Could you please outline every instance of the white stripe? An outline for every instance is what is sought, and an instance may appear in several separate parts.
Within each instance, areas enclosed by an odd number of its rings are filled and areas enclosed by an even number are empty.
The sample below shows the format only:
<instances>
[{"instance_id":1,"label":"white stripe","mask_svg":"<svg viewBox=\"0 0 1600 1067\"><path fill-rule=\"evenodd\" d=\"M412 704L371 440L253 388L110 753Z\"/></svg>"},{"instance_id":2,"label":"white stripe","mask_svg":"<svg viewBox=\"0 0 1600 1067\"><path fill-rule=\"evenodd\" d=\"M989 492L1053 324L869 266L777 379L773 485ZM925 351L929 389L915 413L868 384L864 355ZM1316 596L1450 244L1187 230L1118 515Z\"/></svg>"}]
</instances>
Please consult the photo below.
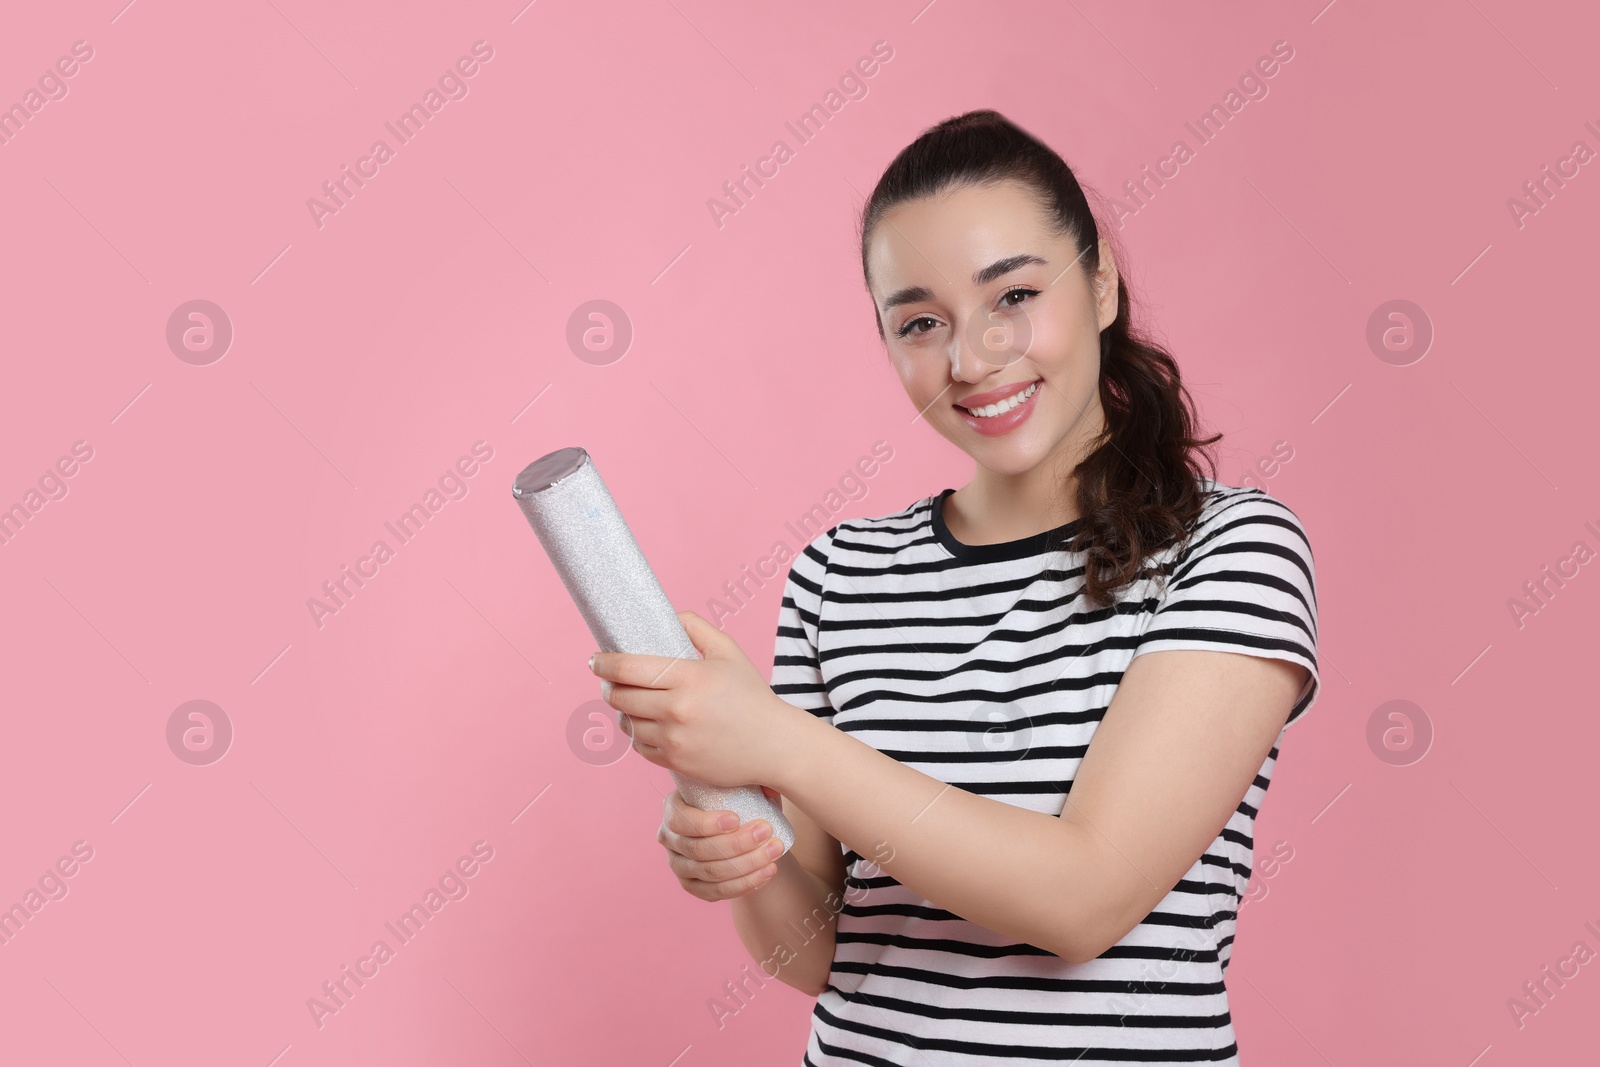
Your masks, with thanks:
<instances>
[{"instance_id":1,"label":"white stripe","mask_svg":"<svg viewBox=\"0 0 1600 1067\"><path fill-rule=\"evenodd\" d=\"M1212 491L1189 544L1173 546L1148 560L1149 572L1118 594L1122 611L1092 608L1081 601L1083 554L1028 545L952 546L936 534L933 496L890 515L844 521L815 538L792 562L779 615L771 684L780 695L928 775L1007 803L1058 816L1080 759L1133 656L1160 649L1215 649L1290 660L1312 672L1289 722L1298 721L1317 697L1315 568L1304 530L1291 509L1263 492L1206 482ZM886 1062L949 1065L1112 1064L1190 1062L1237 1064L1223 978L1253 857L1254 812L1260 809L1276 760L1276 745L1221 834L1146 919L1098 959L1075 966L943 911L847 850L849 879L830 986L817 1001L805 1062L813 1065ZM1143 1059L1109 1058L1099 1050L1146 1050Z\"/></svg>"}]
</instances>

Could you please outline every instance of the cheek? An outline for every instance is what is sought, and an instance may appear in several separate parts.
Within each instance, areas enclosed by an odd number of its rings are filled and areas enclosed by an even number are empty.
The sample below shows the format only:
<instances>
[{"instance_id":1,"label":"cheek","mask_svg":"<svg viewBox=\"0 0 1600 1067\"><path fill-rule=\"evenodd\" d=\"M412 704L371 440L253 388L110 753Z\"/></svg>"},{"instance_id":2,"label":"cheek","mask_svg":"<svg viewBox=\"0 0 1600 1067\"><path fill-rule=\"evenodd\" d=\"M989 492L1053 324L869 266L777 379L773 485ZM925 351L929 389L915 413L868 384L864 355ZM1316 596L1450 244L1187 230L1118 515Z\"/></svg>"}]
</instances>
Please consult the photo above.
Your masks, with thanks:
<instances>
[{"instance_id":1,"label":"cheek","mask_svg":"<svg viewBox=\"0 0 1600 1067\"><path fill-rule=\"evenodd\" d=\"M907 393L915 399L931 380L928 366L931 361L918 359L905 353L892 353L890 359L896 373Z\"/></svg>"},{"instance_id":2,"label":"cheek","mask_svg":"<svg viewBox=\"0 0 1600 1067\"><path fill-rule=\"evenodd\" d=\"M1097 381L1099 366L1099 333L1085 329L1081 321L1058 316L1037 316L1032 320L1033 336L1028 352L1032 362L1042 370L1053 375L1064 384Z\"/></svg>"}]
</instances>

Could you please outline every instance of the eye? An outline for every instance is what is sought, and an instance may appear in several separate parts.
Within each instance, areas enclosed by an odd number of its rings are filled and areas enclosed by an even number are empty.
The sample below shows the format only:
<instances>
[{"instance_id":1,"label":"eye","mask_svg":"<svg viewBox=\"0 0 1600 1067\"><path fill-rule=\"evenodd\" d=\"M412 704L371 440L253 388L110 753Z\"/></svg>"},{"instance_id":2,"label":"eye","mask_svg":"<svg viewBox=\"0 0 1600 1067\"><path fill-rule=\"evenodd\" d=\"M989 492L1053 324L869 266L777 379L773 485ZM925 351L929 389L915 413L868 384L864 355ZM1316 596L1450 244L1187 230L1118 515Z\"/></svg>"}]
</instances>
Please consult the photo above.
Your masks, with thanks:
<instances>
[{"instance_id":1,"label":"eye","mask_svg":"<svg viewBox=\"0 0 1600 1067\"><path fill-rule=\"evenodd\" d=\"M896 330L896 336L900 338L906 337L914 325L920 322L926 322L933 323L937 322L929 316L918 316L908 321ZM918 331L919 335L928 331Z\"/></svg>"},{"instance_id":2,"label":"eye","mask_svg":"<svg viewBox=\"0 0 1600 1067\"><path fill-rule=\"evenodd\" d=\"M1023 299L1012 300L1013 296L1024 298L1039 294L1039 290L1024 286L1018 286L1004 292L999 298L1001 307L1018 307ZM928 333L938 322L929 316L918 316L909 320L894 332L897 338L904 338L913 333L913 327L920 322L932 323L927 330L915 330L917 336Z\"/></svg>"}]
</instances>

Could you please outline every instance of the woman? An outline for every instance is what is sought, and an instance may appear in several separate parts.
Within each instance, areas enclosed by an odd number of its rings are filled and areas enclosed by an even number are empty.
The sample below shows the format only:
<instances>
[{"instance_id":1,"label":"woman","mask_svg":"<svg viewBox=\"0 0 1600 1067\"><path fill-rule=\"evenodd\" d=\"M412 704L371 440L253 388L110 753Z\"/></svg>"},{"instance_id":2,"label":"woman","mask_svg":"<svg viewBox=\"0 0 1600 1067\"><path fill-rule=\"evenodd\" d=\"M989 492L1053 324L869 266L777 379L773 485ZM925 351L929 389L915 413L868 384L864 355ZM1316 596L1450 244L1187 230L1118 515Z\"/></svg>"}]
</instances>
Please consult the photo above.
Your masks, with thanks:
<instances>
[{"instance_id":1,"label":"woman","mask_svg":"<svg viewBox=\"0 0 1600 1067\"><path fill-rule=\"evenodd\" d=\"M766 782L796 830L795 846L778 860L766 824L693 808L673 793L658 837L683 888L706 900L731 899L738 934L768 975L817 996L804 1064L1238 1063L1223 977L1253 859L1252 831L1286 728L1313 705L1318 692L1313 554L1295 513L1258 489L1224 486L1202 472L1192 404L1170 356L1133 333L1127 289L1073 173L1055 152L993 111L975 111L931 127L892 162L862 213L863 270L887 354L917 413L975 461L972 481L882 517L846 520L819 534L793 562L782 598L771 687L729 637L693 612L679 613L704 660L601 653L594 661L637 751L653 762L721 786Z\"/></svg>"}]
</instances>

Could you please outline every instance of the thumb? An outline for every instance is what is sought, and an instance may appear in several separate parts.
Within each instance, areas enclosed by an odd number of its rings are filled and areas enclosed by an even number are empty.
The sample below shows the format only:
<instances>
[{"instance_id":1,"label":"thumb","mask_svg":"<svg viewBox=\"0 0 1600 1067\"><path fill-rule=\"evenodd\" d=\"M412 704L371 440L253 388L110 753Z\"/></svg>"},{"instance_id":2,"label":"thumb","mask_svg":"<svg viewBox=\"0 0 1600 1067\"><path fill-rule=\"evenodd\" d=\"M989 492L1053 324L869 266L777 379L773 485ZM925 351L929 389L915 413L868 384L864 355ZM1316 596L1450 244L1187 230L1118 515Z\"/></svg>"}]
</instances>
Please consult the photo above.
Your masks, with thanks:
<instances>
[{"instance_id":1,"label":"thumb","mask_svg":"<svg viewBox=\"0 0 1600 1067\"><path fill-rule=\"evenodd\" d=\"M711 658L711 654L718 646L721 639L725 636L721 630L693 611L679 611L677 616L694 646L706 658Z\"/></svg>"}]
</instances>

